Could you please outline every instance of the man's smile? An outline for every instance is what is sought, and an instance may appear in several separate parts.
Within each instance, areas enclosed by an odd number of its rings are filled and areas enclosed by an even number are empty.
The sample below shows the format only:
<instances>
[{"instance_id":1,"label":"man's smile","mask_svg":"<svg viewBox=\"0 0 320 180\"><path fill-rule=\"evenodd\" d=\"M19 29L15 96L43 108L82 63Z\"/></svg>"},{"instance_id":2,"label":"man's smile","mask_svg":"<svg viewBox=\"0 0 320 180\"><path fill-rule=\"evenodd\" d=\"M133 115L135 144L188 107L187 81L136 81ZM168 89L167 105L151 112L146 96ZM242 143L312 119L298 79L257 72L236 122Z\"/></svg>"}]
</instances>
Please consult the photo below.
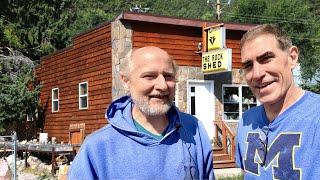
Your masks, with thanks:
<instances>
[{"instance_id":1,"label":"man's smile","mask_svg":"<svg viewBox=\"0 0 320 180\"><path fill-rule=\"evenodd\" d=\"M270 82L266 82L253 86L257 89L262 89L274 83L276 81L268 81Z\"/></svg>"}]
</instances>

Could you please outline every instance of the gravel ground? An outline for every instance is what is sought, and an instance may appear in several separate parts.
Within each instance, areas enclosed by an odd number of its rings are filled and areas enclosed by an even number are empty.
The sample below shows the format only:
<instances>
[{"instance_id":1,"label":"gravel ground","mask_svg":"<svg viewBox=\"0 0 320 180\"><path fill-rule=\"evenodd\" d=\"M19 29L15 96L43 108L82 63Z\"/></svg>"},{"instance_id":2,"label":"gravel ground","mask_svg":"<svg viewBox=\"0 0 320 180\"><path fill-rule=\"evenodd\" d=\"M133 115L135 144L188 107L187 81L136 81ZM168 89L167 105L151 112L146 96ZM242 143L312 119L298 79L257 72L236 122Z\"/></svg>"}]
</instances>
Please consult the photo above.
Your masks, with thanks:
<instances>
[{"instance_id":1,"label":"gravel ground","mask_svg":"<svg viewBox=\"0 0 320 180\"><path fill-rule=\"evenodd\" d=\"M25 169L17 169L17 180L57 180L57 178L55 175L54 177L50 174L52 173L37 172L39 171L32 169L29 168ZM13 178L11 179L13 180Z\"/></svg>"},{"instance_id":2,"label":"gravel ground","mask_svg":"<svg viewBox=\"0 0 320 180\"><path fill-rule=\"evenodd\" d=\"M39 177L34 174L25 172L19 172L17 178L19 180L37 180L38 178Z\"/></svg>"}]
</instances>

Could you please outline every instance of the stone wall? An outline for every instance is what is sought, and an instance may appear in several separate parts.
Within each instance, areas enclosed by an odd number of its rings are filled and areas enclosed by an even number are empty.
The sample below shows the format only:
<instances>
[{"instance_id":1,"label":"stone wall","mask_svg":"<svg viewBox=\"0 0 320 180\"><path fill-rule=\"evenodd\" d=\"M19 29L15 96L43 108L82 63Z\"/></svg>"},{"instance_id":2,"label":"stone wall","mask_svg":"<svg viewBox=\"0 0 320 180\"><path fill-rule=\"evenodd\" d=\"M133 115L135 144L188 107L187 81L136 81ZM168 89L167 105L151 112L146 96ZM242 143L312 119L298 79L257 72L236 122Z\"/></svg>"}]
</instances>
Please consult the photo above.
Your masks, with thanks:
<instances>
[{"instance_id":1,"label":"stone wall","mask_svg":"<svg viewBox=\"0 0 320 180\"><path fill-rule=\"evenodd\" d=\"M177 79L178 81L176 85L176 99L178 107L181 111L186 112L187 112L187 80L203 80L204 78L204 76L202 72L200 67L180 66L178 68L177 74L178 78Z\"/></svg>"},{"instance_id":2,"label":"stone wall","mask_svg":"<svg viewBox=\"0 0 320 180\"><path fill-rule=\"evenodd\" d=\"M112 56L112 100L114 100L126 94L126 92L120 80L119 66L121 62L127 53L128 51L132 49L132 30L130 24L128 23L121 22L120 20L116 20L111 23L111 28Z\"/></svg>"}]
</instances>

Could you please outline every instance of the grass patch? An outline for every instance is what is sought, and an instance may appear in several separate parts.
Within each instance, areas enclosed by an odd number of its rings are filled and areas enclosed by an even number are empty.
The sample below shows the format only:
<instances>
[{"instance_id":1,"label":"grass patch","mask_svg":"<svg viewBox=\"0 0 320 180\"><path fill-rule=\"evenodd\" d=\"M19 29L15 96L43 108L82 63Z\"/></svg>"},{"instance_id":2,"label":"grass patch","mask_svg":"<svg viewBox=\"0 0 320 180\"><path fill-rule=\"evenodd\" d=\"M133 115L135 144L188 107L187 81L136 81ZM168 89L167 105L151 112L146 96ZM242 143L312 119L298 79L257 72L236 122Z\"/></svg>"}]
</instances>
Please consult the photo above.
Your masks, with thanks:
<instances>
[{"instance_id":1,"label":"grass patch","mask_svg":"<svg viewBox=\"0 0 320 180\"><path fill-rule=\"evenodd\" d=\"M234 176L222 177L218 177L217 180L243 180L243 178L244 180L243 175L238 175Z\"/></svg>"}]
</instances>

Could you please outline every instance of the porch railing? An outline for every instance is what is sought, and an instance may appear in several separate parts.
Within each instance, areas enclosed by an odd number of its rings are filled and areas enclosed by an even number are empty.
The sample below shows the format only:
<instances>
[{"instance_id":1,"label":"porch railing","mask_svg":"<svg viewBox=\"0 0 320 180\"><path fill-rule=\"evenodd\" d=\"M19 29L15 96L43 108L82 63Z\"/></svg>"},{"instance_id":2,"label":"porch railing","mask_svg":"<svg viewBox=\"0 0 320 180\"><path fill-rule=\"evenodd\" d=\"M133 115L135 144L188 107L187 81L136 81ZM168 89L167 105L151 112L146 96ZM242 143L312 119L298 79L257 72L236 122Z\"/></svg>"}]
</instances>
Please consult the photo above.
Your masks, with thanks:
<instances>
[{"instance_id":1,"label":"porch railing","mask_svg":"<svg viewBox=\"0 0 320 180\"><path fill-rule=\"evenodd\" d=\"M230 158L230 160L235 160L235 136L231 129L226 125L224 121L214 121L214 122L216 129L215 133L216 133L215 137L217 138L216 140L216 144L220 149L221 147L221 152L224 154L228 154Z\"/></svg>"}]
</instances>

